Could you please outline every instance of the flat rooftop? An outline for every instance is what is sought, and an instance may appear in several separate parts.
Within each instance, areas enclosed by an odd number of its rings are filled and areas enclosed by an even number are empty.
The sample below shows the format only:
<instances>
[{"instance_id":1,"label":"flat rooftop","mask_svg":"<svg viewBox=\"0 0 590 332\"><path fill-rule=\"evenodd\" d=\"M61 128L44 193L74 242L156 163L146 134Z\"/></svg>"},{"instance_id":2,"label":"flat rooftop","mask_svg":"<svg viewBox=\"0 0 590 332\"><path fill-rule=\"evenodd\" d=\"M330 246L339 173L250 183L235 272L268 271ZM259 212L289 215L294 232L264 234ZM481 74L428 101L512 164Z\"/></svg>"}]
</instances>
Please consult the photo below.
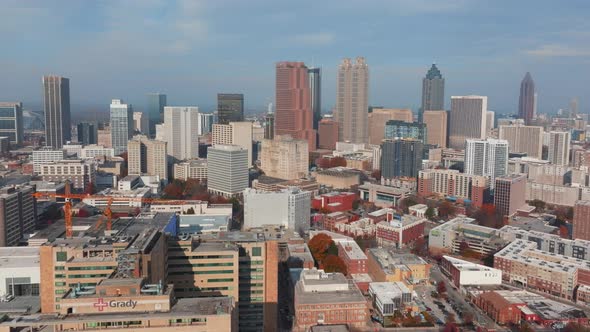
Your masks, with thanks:
<instances>
[{"instance_id":1,"label":"flat rooftop","mask_svg":"<svg viewBox=\"0 0 590 332\"><path fill-rule=\"evenodd\" d=\"M21 268L39 268L40 261L39 254L39 247L0 247L0 269Z\"/></svg>"}]
</instances>

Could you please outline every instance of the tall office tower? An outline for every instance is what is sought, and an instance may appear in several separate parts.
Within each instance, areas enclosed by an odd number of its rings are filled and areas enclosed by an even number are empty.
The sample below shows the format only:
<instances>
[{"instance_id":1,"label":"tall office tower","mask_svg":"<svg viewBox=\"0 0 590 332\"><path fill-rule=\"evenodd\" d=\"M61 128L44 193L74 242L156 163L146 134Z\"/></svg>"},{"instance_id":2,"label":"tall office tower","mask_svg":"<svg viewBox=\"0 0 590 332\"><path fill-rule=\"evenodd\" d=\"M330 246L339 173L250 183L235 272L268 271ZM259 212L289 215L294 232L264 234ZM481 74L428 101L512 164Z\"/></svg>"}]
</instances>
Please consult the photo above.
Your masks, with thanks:
<instances>
[{"instance_id":1,"label":"tall office tower","mask_svg":"<svg viewBox=\"0 0 590 332\"><path fill-rule=\"evenodd\" d=\"M395 120L407 122L413 122L413 115L411 109L393 109L373 108L372 112L368 113L368 128L369 144L378 145L384 139L385 127L386 122L390 120Z\"/></svg>"},{"instance_id":2,"label":"tall office tower","mask_svg":"<svg viewBox=\"0 0 590 332\"><path fill-rule=\"evenodd\" d=\"M4 187L0 189L0 247L17 246L22 239L34 232L37 219L36 200L32 195L35 191L34 187L27 185L23 185L15 187Z\"/></svg>"},{"instance_id":3,"label":"tall office tower","mask_svg":"<svg viewBox=\"0 0 590 332\"><path fill-rule=\"evenodd\" d=\"M489 135L494 127L495 123L494 118L495 120L495 112L493 111L487 111L486 114L486 135Z\"/></svg>"},{"instance_id":4,"label":"tall office tower","mask_svg":"<svg viewBox=\"0 0 590 332\"><path fill-rule=\"evenodd\" d=\"M466 139L486 139L487 96L451 96L451 108L449 126L449 146L454 149L464 149Z\"/></svg>"},{"instance_id":5,"label":"tall office tower","mask_svg":"<svg viewBox=\"0 0 590 332\"><path fill-rule=\"evenodd\" d=\"M149 120L146 113L146 115L145 116L143 112L133 112L133 118L134 128L133 128L135 133L140 133L144 135L149 135Z\"/></svg>"},{"instance_id":6,"label":"tall office tower","mask_svg":"<svg viewBox=\"0 0 590 332\"><path fill-rule=\"evenodd\" d=\"M525 126L521 124L516 124L512 125L505 125L499 126L499 138L507 141L509 145L509 153L526 153L527 157L538 159L542 159L543 135L543 127L537 126Z\"/></svg>"},{"instance_id":7,"label":"tall office tower","mask_svg":"<svg viewBox=\"0 0 590 332\"><path fill-rule=\"evenodd\" d=\"M339 126L339 141L348 141L354 143L368 143L368 117L369 69L363 57L357 57L354 64L349 58L345 58L339 66L337 82L337 89L336 108L334 114L335 120Z\"/></svg>"},{"instance_id":8,"label":"tall office tower","mask_svg":"<svg viewBox=\"0 0 590 332\"><path fill-rule=\"evenodd\" d=\"M275 121L274 114L272 113L267 113L265 117L264 132L264 139L273 139L274 137L274 129Z\"/></svg>"},{"instance_id":9,"label":"tall office tower","mask_svg":"<svg viewBox=\"0 0 590 332\"><path fill-rule=\"evenodd\" d=\"M586 200L582 200L576 202L574 206L574 215L572 223L573 229L572 239L590 240L590 201Z\"/></svg>"},{"instance_id":10,"label":"tall office tower","mask_svg":"<svg viewBox=\"0 0 590 332\"><path fill-rule=\"evenodd\" d=\"M290 187L277 192L262 191L248 188L244 192L244 230L271 225L277 226L282 226L300 233L306 232L309 228L312 191L303 191L295 187ZM271 209L267 208L270 206L274 207Z\"/></svg>"},{"instance_id":11,"label":"tall office tower","mask_svg":"<svg viewBox=\"0 0 590 332\"><path fill-rule=\"evenodd\" d=\"M423 112L433 110L444 110L444 89L445 81L440 71L434 63L432 65L423 80L422 95L422 103L419 115L419 122L423 122Z\"/></svg>"},{"instance_id":12,"label":"tall office tower","mask_svg":"<svg viewBox=\"0 0 590 332\"><path fill-rule=\"evenodd\" d=\"M526 125L530 125L534 115L535 97L535 84L529 72L527 72L525 76L521 82L520 90L519 105L519 110L518 114L519 118L524 119Z\"/></svg>"},{"instance_id":13,"label":"tall office tower","mask_svg":"<svg viewBox=\"0 0 590 332\"><path fill-rule=\"evenodd\" d=\"M88 122L82 122L77 124L77 135L78 143L85 145L98 144L98 126L96 123ZM110 137L110 132L109 135Z\"/></svg>"},{"instance_id":14,"label":"tall office tower","mask_svg":"<svg viewBox=\"0 0 590 332\"><path fill-rule=\"evenodd\" d=\"M156 124L162 123L163 121L164 108L167 104L167 97L165 94L157 93L148 93L147 96L147 111L149 126L149 136L154 137L156 132L155 129Z\"/></svg>"},{"instance_id":15,"label":"tall office tower","mask_svg":"<svg viewBox=\"0 0 590 332\"><path fill-rule=\"evenodd\" d=\"M490 186L493 187L496 177L507 175L508 165L508 142L505 140L489 139L467 139L465 145L465 156L464 173L472 175L480 175L490 177Z\"/></svg>"},{"instance_id":16,"label":"tall office tower","mask_svg":"<svg viewBox=\"0 0 590 332\"><path fill-rule=\"evenodd\" d=\"M228 124L231 122L239 122L244 121L244 98L243 94L217 94L217 104L218 102L217 113L218 119L217 123L222 124Z\"/></svg>"},{"instance_id":17,"label":"tall office tower","mask_svg":"<svg viewBox=\"0 0 590 332\"><path fill-rule=\"evenodd\" d=\"M435 145L441 148L447 148L447 135L448 115L447 111L441 110L428 110L423 112L423 122L426 126L426 130L427 136L426 143L428 144Z\"/></svg>"},{"instance_id":18,"label":"tall office tower","mask_svg":"<svg viewBox=\"0 0 590 332\"><path fill-rule=\"evenodd\" d=\"M0 102L0 137L8 137L11 144L16 145L21 145L23 142L23 135L24 131L23 126L23 119L22 102Z\"/></svg>"},{"instance_id":19,"label":"tall office tower","mask_svg":"<svg viewBox=\"0 0 590 332\"><path fill-rule=\"evenodd\" d=\"M313 129L318 130L319 128L319 123L322 117L321 114L321 68L308 68L309 81L310 95L310 107L312 111L313 117Z\"/></svg>"},{"instance_id":20,"label":"tall office tower","mask_svg":"<svg viewBox=\"0 0 590 332\"><path fill-rule=\"evenodd\" d=\"M570 108L571 116L576 116L578 113L578 99L579 98L575 97L571 99L570 104Z\"/></svg>"},{"instance_id":21,"label":"tall office tower","mask_svg":"<svg viewBox=\"0 0 590 332\"><path fill-rule=\"evenodd\" d=\"M313 127L313 114L311 108L311 104L308 69L303 62L280 62L276 64L276 98L275 125L275 135L289 135L295 139L304 140L308 142L309 151L314 151L316 148L316 133Z\"/></svg>"},{"instance_id":22,"label":"tall office tower","mask_svg":"<svg viewBox=\"0 0 590 332\"><path fill-rule=\"evenodd\" d=\"M309 156L308 145L305 141L294 139L288 135L283 136L275 136L274 140L262 140L261 163L260 168L269 176L287 180L298 179L308 175L309 165Z\"/></svg>"},{"instance_id":23,"label":"tall office tower","mask_svg":"<svg viewBox=\"0 0 590 332\"><path fill-rule=\"evenodd\" d=\"M69 79L58 76L43 76L44 105L45 119L46 145L55 148L61 148L65 142L71 140L70 100Z\"/></svg>"},{"instance_id":24,"label":"tall office tower","mask_svg":"<svg viewBox=\"0 0 590 332\"><path fill-rule=\"evenodd\" d=\"M168 106L164 108L164 137L167 144L168 154L178 160L182 160L198 158L198 151L199 143L198 139L199 121L199 107L186 107Z\"/></svg>"},{"instance_id":25,"label":"tall office tower","mask_svg":"<svg viewBox=\"0 0 590 332\"><path fill-rule=\"evenodd\" d=\"M536 119L537 117L538 98L538 94L536 91L534 94L533 103L534 107L533 108L533 119Z\"/></svg>"},{"instance_id":26,"label":"tall office tower","mask_svg":"<svg viewBox=\"0 0 590 332\"><path fill-rule=\"evenodd\" d=\"M426 143L427 137L426 126L422 123L415 122L411 123L395 120L388 120L385 126L385 139L404 138L408 138L420 140L422 143Z\"/></svg>"},{"instance_id":27,"label":"tall office tower","mask_svg":"<svg viewBox=\"0 0 590 332\"><path fill-rule=\"evenodd\" d=\"M386 179L391 179L401 177L417 177L418 173L422 168L423 145L420 140L410 139L385 139L381 145L381 167L382 177Z\"/></svg>"},{"instance_id":28,"label":"tall office tower","mask_svg":"<svg viewBox=\"0 0 590 332\"><path fill-rule=\"evenodd\" d=\"M242 193L244 189L248 188L249 182L249 173L247 165L248 155L248 151L237 145L216 145L207 149L207 158L208 190L213 193L228 197L236 196Z\"/></svg>"},{"instance_id":29,"label":"tall office tower","mask_svg":"<svg viewBox=\"0 0 590 332\"><path fill-rule=\"evenodd\" d=\"M212 138L211 142L213 146L218 145L236 145L241 147L248 152L247 166L250 167L252 164L253 123L249 121L245 121L241 122L231 122L228 124L213 124Z\"/></svg>"},{"instance_id":30,"label":"tall office tower","mask_svg":"<svg viewBox=\"0 0 590 332\"><path fill-rule=\"evenodd\" d=\"M136 135L128 143L128 175L144 175L159 176L160 180L166 180L168 176L167 149L167 143L162 141L154 140L150 139L146 136L142 135Z\"/></svg>"},{"instance_id":31,"label":"tall office tower","mask_svg":"<svg viewBox=\"0 0 590 332\"><path fill-rule=\"evenodd\" d=\"M214 120L214 114L208 113L199 113L199 121L198 128L199 126L198 135L200 136L205 135L211 133Z\"/></svg>"},{"instance_id":32,"label":"tall office tower","mask_svg":"<svg viewBox=\"0 0 590 332\"><path fill-rule=\"evenodd\" d=\"M569 161L570 151L570 132L551 131L549 134L549 138L548 159L552 164L559 165L568 165Z\"/></svg>"},{"instance_id":33,"label":"tall office tower","mask_svg":"<svg viewBox=\"0 0 590 332\"><path fill-rule=\"evenodd\" d=\"M338 124L331 118L325 118L320 121L319 125L319 129L318 138L319 136L318 146L320 149L324 149L335 150L336 146L336 142L338 141Z\"/></svg>"},{"instance_id":34,"label":"tall office tower","mask_svg":"<svg viewBox=\"0 0 590 332\"><path fill-rule=\"evenodd\" d=\"M111 143L116 155L118 155L126 151L128 141L133 135L133 113L131 105L123 103L123 101L118 99L113 99L110 106L110 119Z\"/></svg>"},{"instance_id":35,"label":"tall office tower","mask_svg":"<svg viewBox=\"0 0 590 332\"><path fill-rule=\"evenodd\" d=\"M526 190L527 178L526 174L511 174L495 178L494 203L497 212L498 212L503 216L509 216L517 212L517 210L526 204Z\"/></svg>"}]
</instances>

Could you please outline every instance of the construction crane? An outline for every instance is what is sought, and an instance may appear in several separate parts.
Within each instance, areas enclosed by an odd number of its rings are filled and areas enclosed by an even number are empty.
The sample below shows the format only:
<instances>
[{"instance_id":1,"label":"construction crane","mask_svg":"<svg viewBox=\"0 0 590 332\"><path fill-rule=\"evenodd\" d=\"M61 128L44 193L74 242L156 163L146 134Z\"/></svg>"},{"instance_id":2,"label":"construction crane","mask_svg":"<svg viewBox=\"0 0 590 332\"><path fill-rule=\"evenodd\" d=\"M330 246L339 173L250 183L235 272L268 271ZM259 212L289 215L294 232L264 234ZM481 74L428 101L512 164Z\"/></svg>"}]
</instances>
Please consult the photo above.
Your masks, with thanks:
<instances>
[{"instance_id":1,"label":"construction crane","mask_svg":"<svg viewBox=\"0 0 590 332\"><path fill-rule=\"evenodd\" d=\"M156 198L136 198L114 197L106 195L78 194L71 193L69 182L66 182L64 193L36 192L32 194L33 197L46 199L51 198L59 198L65 200L64 207L64 215L66 238L73 238L73 232L72 209L72 204L71 200L76 199L76 200L91 199L106 199L107 203L103 213L107 220L106 230L111 230L112 224L112 211L111 206L114 201L127 201L131 200L148 204L182 204L187 202L184 200L172 200ZM100 219L95 227L98 228L102 222Z\"/></svg>"}]
</instances>

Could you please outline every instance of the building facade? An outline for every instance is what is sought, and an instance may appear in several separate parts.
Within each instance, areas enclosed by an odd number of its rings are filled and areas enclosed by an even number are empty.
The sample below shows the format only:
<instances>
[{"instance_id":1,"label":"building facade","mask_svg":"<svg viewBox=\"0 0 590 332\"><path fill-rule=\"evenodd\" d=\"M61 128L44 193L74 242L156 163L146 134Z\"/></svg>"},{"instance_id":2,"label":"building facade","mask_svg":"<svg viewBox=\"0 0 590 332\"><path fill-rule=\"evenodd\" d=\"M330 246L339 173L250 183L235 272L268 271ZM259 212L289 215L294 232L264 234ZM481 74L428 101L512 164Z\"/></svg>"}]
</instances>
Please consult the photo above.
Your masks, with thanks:
<instances>
[{"instance_id":1,"label":"building facade","mask_svg":"<svg viewBox=\"0 0 590 332\"><path fill-rule=\"evenodd\" d=\"M410 139L391 139L387 140L384 140L381 146L382 150L381 161L381 172L382 178L389 179L400 177L417 177L418 173L421 168L423 152L423 146L422 141Z\"/></svg>"},{"instance_id":2,"label":"building facade","mask_svg":"<svg viewBox=\"0 0 590 332\"><path fill-rule=\"evenodd\" d=\"M261 163L261 168L267 176L290 180L301 178L307 176L309 169L309 157L308 142L301 140L294 139L288 136L275 136L275 140L262 140Z\"/></svg>"},{"instance_id":3,"label":"building facade","mask_svg":"<svg viewBox=\"0 0 590 332\"><path fill-rule=\"evenodd\" d=\"M422 91L422 99L421 112L418 121L423 122L423 112L434 110L444 110L444 89L445 81L440 71L434 63L432 65L423 80Z\"/></svg>"},{"instance_id":4,"label":"building facade","mask_svg":"<svg viewBox=\"0 0 590 332\"><path fill-rule=\"evenodd\" d=\"M318 144L318 148L323 149L334 150L336 147L336 143L338 140L338 124L331 118L324 118L319 122L318 137L319 137Z\"/></svg>"},{"instance_id":5,"label":"building facade","mask_svg":"<svg viewBox=\"0 0 590 332\"><path fill-rule=\"evenodd\" d=\"M127 147L127 142L133 137L133 113L131 104L126 104L121 100L117 99L113 99L110 106L110 119L111 143L116 155L118 155L126 151Z\"/></svg>"},{"instance_id":6,"label":"building facade","mask_svg":"<svg viewBox=\"0 0 590 332\"><path fill-rule=\"evenodd\" d=\"M426 143L431 145L435 145L441 148L447 148L448 120L448 115L447 111L443 110L430 110L423 112L423 122L426 128Z\"/></svg>"},{"instance_id":7,"label":"building facade","mask_svg":"<svg viewBox=\"0 0 590 332\"><path fill-rule=\"evenodd\" d=\"M339 126L339 141L348 141L354 143L368 143L368 104L369 82L369 69L363 57L357 57L354 63L348 58L343 60L338 69L336 107L334 114L335 119Z\"/></svg>"},{"instance_id":8,"label":"building facade","mask_svg":"<svg viewBox=\"0 0 590 332\"><path fill-rule=\"evenodd\" d=\"M490 177L490 186L495 185L495 178L501 176L506 175L508 170L508 142L504 140L488 139L484 140L474 139L467 139L465 145L465 173L472 175L480 175Z\"/></svg>"},{"instance_id":9,"label":"building facade","mask_svg":"<svg viewBox=\"0 0 590 332\"><path fill-rule=\"evenodd\" d=\"M570 147L570 139L571 141L570 133L565 131L550 131L549 134L549 140L548 159L552 164L559 165L569 165Z\"/></svg>"},{"instance_id":10,"label":"building facade","mask_svg":"<svg viewBox=\"0 0 590 332\"><path fill-rule=\"evenodd\" d=\"M45 132L46 145L55 148L61 148L64 143L71 140L71 127L70 104L70 100L69 79L64 77L56 76L43 76L42 80L44 96Z\"/></svg>"},{"instance_id":11,"label":"building facade","mask_svg":"<svg viewBox=\"0 0 590 332\"><path fill-rule=\"evenodd\" d=\"M247 164L248 155L248 151L236 145L217 145L207 149L208 156L207 159L208 190L214 193L230 197L240 195L249 184L249 176Z\"/></svg>"},{"instance_id":12,"label":"building facade","mask_svg":"<svg viewBox=\"0 0 590 332\"><path fill-rule=\"evenodd\" d=\"M372 111L368 115L368 130L369 144L379 145L385 137L385 124L390 120L396 120L410 123L413 122L413 115L411 109L395 109L373 108Z\"/></svg>"},{"instance_id":13,"label":"building facade","mask_svg":"<svg viewBox=\"0 0 590 332\"><path fill-rule=\"evenodd\" d=\"M449 123L449 147L456 149L464 149L466 139L485 139L487 134L486 129L487 96L451 96L451 109Z\"/></svg>"},{"instance_id":14,"label":"building facade","mask_svg":"<svg viewBox=\"0 0 590 332\"><path fill-rule=\"evenodd\" d=\"M504 216L509 216L517 212L518 209L526 205L526 187L527 179L525 174L511 174L504 176L498 177L495 179L494 202L497 212Z\"/></svg>"},{"instance_id":15,"label":"building facade","mask_svg":"<svg viewBox=\"0 0 590 332\"><path fill-rule=\"evenodd\" d=\"M244 230L260 227L267 225L279 225L300 233L306 232L310 227L311 192L303 191L297 188L290 188L275 192L267 192L254 189L246 189L243 194L244 196ZM274 208L268 210L269 205Z\"/></svg>"},{"instance_id":16,"label":"building facade","mask_svg":"<svg viewBox=\"0 0 590 332\"><path fill-rule=\"evenodd\" d=\"M516 124L512 125L505 125L499 126L499 139L506 140L509 144L509 153L526 153L526 156L531 158L542 159L543 135L544 134L543 127L537 126L527 126Z\"/></svg>"},{"instance_id":17,"label":"building facade","mask_svg":"<svg viewBox=\"0 0 590 332\"><path fill-rule=\"evenodd\" d=\"M530 125L534 116L535 102L535 84L529 72L527 72L521 83L520 89L519 104L518 114L519 118L524 119L526 125Z\"/></svg>"},{"instance_id":18,"label":"building facade","mask_svg":"<svg viewBox=\"0 0 590 332\"><path fill-rule=\"evenodd\" d=\"M12 145L21 145L23 142L23 136L24 132L23 123L23 116L22 103L18 102L14 103L10 102L0 102L0 137L8 137Z\"/></svg>"},{"instance_id":19,"label":"building facade","mask_svg":"<svg viewBox=\"0 0 590 332\"><path fill-rule=\"evenodd\" d=\"M159 176L160 180L168 180L167 143L162 141L154 140L149 139L147 136L137 135L133 139L128 141L128 175L146 175Z\"/></svg>"},{"instance_id":20,"label":"building facade","mask_svg":"<svg viewBox=\"0 0 590 332\"><path fill-rule=\"evenodd\" d=\"M311 109L313 114L313 129L317 132L319 128L319 123L322 117L321 114L321 68L313 67L308 69L309 81Z\"/></svg>"},{"instance_id":21,"label":"building facade","mask_svg":"<svg viewBox=\"0 0 590 332\"><path fill-rule=\"evenodd\" d=\"M573 239L590 240L590 201L584 200L586 201L577 201L574 206L574 217L572 222L573 226L573 232L572 237Z\"/></svg>"},{"instance_id":22,"label":"building facade","mask_svg":"<svg viewBox=\"0 0 590 332\"><path fill-rule=\"evenodd\" d=\"M149 120L149 134L148 132L149 137L154 137L156 132L155 127L158 124L163 122L164 107L167 105L167 98L166 94L158 93L148 93L147 96L147 116Z\"/></svg>"},{"instance_id":23,"label":"building facade","mask_svg":"<svg viewBox=\"0 0 590 332\"><path fill-rule=\"evenodd\" d=\"M427 140L427 132L426 127L423 123L413 122L410 123L396 120L388 120L385 126L385 139L405 138L410 139L415 139L420 141L425 144Z\"/></svg>"},{"instance_id":24,"label":"building facade","mask_svg":"<svg viewBox=\"0 0 590 332\"><path fill-rule=\"evenodd\" d=\"M228 124L231 122L237 122L244 121L244 94L232 94L218 93L217 96L217 101L218 105L217 110L217 123L222 124Z\"/></svg>"},{"instance_id":25,"label":"building facade","mask_svg":"<svg viewBox=\"0 0 590 332\"><path fill-rule=\"evenodd\" d=\"M316 148L316 132L313 128L313 116L311 105L308 68L301 62L280 62L276 64L276 92L275 131L274 135L289 135L296 139L308 141L308 151L314 151Z\"/></svg>"},{"instance_id":26,"label":"building facade","mask_svg":"<svg viewBox=\"0 0 590 332\"><path fill-rule=\"evenodd\" d=\"M199 111L198 107L167 107L164 107L164 122L165 132L164 137L168 145L168 154L178 160L182 160L198 158L198 151L199 143L198 139L199 123Z\"/></svg>"},{"instance_id":27,"label":"building facade","mask_svg":"<svg viewBox=\"0 0 590 332\"><path fill-rule=\"evenodd\" d=\"M98 124L90 122L82 122L77 124L77 140L79 144L85 145L98 144Z\"/></svg>"},{"instance_id":28,"label":"building facade","mask_svg":"<svg viewBox=\"0 0 590 332\"><path fill-rule=\"evenodd\" d=\"M21 240L34 232L36 226L37 216L36 200L32 195L35 191L34 187L26 185L15 187L5 187L0 190L0 247L17 246Z\"/></svg>"},{"instance_id":29,"label":"building facade","mask_svg":"<svg viewBox=\"0 0 590 332\"><path fill-rule=\"evenodd\" d=\"M196 159L180 163L175 163L173 169L174 178L185 181L189 179L195 179L201 181L207 180L207 160Z\"/></svg>"}]
</instances>

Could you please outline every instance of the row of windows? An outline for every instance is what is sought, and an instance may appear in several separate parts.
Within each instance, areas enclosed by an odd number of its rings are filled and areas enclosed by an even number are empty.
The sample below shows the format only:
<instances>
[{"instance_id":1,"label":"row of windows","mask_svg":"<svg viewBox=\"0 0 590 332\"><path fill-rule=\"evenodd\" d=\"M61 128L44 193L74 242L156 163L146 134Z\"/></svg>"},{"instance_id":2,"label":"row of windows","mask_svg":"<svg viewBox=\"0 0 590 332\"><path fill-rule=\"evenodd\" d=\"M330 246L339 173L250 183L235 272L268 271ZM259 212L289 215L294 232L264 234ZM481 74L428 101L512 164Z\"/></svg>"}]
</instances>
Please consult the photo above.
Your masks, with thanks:
<instances>
[{"instance_id":1,"label":"row of windows","mask_svg":"<svg viewBox=\"0 0 590 332\"><path fill-rule=\"evenodd\" d=\"M224 266L234 266L233 262L229 262L227 263L205 263L185 264L170 264L170 268L181 267L186 267L190 266L195 267L205 267Z\"/></svg>"},{"instance_id":2,"label":"row of windows","mask_svg":"<svg viewBox=\"0 0 590 332\"><path fill-rule=\"evenodd\" d=\"M111 270L116 268L116 266L83 266L79 267L68 267L68 270L71 271L90 270Z\"/></svg>"},{"instance_id":3,"label":"row of windows","mask_svg":"<svg viewBox=\"0 0 590 332\"><path fill-rule=\"evenodd\" d=\"M109 276L111 274L81 274L79 275L70 275L69 278L74 278L72 279L81 278L105 278Z\"/></svg>"},{"instance_id":4,"label":"row of windows","mask_svg":"<svg viewBox=\"0 0 590 332\"><path fill-rule=\"evenodd\" d=\"M168 274L172 275L184 275L203 274L229 274L234 273L234 270L216 270L212 271L189 271L171 272Z\"/></svg>"}]
</instances>

